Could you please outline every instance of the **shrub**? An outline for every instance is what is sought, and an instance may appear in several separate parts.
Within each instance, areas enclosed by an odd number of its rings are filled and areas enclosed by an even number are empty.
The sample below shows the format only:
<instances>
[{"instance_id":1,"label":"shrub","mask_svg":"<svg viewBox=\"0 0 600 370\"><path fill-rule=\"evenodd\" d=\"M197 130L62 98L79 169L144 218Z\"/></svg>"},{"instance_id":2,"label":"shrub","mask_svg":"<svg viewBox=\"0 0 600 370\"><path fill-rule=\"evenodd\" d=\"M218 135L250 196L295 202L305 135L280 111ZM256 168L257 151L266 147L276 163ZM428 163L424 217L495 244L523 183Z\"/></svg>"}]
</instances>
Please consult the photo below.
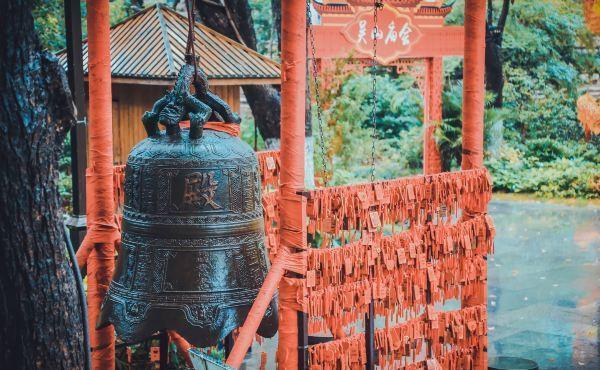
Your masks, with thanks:
<instances>
[{"instance_id":1,"label":"shrub","mask_svg":"<svg viewBox=\"0 0 600 370\"><path fill-rule=\"evenodd\" d=\"M530 158L534 157L538 159L543 162L548 162L553 161L557 159L565 157L567 150L564 145L554 140L547 138L540 139L531 139L526 142L526 157Z\"/></svg>"},{"instance_id":2,"label":"shrub","mask_svg":"<svg viewBox=\"0 0 600 370\"><path fill-rule=\"evenodd\" d=\"M600 166L596 163L587 160L583 157L572 158L560 158L550 161L541 161L536 157L527 158L521 150L505 146L497 159L487 159L486 165L490 171L494 180L494 190L518 193L533 193L541 197L582 198L600 198Z\"/></svg>"}]
</instances>

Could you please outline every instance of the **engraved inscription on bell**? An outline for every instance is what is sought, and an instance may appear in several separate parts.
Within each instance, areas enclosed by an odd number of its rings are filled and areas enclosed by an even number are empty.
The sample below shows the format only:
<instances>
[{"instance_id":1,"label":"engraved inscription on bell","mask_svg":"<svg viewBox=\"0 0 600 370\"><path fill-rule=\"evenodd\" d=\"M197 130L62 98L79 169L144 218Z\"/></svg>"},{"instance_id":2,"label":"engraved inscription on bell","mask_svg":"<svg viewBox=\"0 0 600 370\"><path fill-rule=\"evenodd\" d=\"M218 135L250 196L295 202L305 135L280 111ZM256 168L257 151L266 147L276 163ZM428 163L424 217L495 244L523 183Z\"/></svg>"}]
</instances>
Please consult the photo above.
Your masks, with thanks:
<instances>
[{"instance_id":1,"label":"engraved inscription on bell","mask_svg":"<svg viewBox=\"0 0 600 370\"><path fill-rule=\"evenodd\" d=\"M194 172L185 176L185 186L183 196L183 203L184 209L191 209L198 210L208 205L214 209L221 209L222 207L215 203L214 198L218 183L214 178L214 171L208 172Z\"/></svg>"}]
</instances>

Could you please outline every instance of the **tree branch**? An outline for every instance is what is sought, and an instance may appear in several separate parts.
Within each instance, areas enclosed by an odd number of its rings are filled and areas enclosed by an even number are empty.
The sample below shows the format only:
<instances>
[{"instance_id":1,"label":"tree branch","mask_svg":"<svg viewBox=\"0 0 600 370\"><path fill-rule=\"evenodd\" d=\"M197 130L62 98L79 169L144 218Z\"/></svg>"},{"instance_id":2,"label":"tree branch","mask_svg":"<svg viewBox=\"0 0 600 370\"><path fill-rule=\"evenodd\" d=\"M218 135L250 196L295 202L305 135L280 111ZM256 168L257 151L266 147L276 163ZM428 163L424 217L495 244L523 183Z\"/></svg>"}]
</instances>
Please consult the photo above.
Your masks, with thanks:
<instances>
[{"instance_id":1,"label":"tree branch","mask_svg":"<svg viewBox=\"0 0 600 370\"><path fill-rule=\"evenodd\" d=\"M503 5L497 27L500 33L503 33L506 23L510 8L510 5L515 1L513 0L503 0Z\"/></svg>"},{"instance_id":2,"label":"tree branch","mask_svg":"<svg viewBox=\"0 0 600 370\"><path fill-rule=\"evenodd\" d=\"M241 38L245 44L253 50L257 50L257 40L250 7L248 0L222 0L225 7L221 5L217 6L204 0L196 0L198 15L205 25L226 36L233 39ZM244 85L242 88L252 112L256 123L264 139L278 138L280 129L280 93L270 85Z\"/></svg>"}]
</instances>

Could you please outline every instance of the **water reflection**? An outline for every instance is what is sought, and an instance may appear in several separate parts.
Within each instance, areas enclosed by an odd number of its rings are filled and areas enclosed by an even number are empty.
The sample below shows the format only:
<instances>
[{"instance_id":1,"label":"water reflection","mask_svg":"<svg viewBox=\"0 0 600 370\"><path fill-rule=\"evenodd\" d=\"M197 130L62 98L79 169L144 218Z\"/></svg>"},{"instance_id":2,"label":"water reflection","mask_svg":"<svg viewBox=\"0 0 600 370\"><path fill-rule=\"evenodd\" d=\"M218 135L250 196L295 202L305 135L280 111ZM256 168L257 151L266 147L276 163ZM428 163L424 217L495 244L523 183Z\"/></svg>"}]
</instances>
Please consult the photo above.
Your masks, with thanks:
<instances>
[{"instance_id":1,"label":"water reflection","mask_svg":"<svg viewBox=\"0 0 600 370\"><path fill-rule=\"evenodd\" d=\"M600 369L599 354L598 322L600 315L600 207L577 207L529 202L516 202L498 201L491 204L490 212L494 218L497 230L496 253L489 261L489 296L490 356L505 355L525 357L537 361L541 369Z\"/></svg>"}]
</instances>

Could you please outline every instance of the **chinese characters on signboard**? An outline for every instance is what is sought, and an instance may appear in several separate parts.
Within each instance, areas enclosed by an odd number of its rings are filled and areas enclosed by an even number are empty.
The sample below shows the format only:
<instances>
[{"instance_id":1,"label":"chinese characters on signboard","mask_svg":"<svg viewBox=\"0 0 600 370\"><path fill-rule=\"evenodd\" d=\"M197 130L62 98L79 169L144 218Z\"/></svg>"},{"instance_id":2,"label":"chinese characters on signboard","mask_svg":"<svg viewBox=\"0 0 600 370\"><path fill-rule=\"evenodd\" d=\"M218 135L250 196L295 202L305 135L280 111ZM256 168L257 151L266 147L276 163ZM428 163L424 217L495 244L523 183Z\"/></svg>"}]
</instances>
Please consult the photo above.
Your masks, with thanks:
<instances>
[{"instance_id":1,"label":"chinese characters on signboard","mask_svg":"<svg viewBox=\"0 0 600 370\"><path fill-rule=\"evenodd\" d=\"M386 4L378 13L378 20L376 28L372 10L367 10L356 15L355 19L346 26L342 32L347 39L353 44L356 50L371 57L374 56L374 44L377 40L377 49L376 58L379 63L386 64L410 52L411 48L418 42L422 35L421 31L415 24L410 14L402 12Z\"/></svg>"}]
</instances>

